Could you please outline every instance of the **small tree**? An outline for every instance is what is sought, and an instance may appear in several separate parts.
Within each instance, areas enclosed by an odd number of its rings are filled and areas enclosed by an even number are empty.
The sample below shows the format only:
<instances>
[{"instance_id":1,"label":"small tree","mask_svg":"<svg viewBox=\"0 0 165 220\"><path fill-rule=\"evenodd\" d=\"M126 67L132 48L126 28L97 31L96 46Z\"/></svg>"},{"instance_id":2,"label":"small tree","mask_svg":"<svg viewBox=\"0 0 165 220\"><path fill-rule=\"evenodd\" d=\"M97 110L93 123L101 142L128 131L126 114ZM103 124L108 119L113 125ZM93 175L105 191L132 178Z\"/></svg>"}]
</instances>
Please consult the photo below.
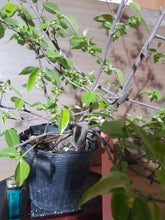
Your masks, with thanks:
<instances>
[{"instance_id":1,"label":"small tree","mask_svg":"<svg viewBox=\"0 0 165 220\"><path fill-rule=\"evenodd\" d=\"M25 0L15 4L10 1L0 9L0 38L3 38L7 30L13 31L10 40L14 40L19 44L34 52L39 66L27 66L18 74L27 77L25 84L27 91L32 93L32 88L35 87L41 89L47 101L46 103L27 103L18 89L14 88L10 80L0 82L0 89L1 95L0 99L1 117L4 127L1 136L4 136L8 146L0 152L0 157L8 157L19 161L15 174L15 179L18 185L22 184L29 174L29 166L24 160L27 153L17 150L26 143L19 143L19 138L15 129L5 127L6 118L13 119L17 118L12 114L12 110L18 112L25 112L29 114L35 114L30 108L35 107L40 111L49 111L48 122L58 122L59 126L59 132L61 135L71 120L76 124L85 120L87 123L86 128L92 129L93 133L102 141L111 161L114 165L113 169L106 175L95 185L84 194L81 203L87 201L95 196L111 192L113 193L112 202L112 211L115 219L126 219L131 208L132 210L132 216L136 219L160 219L159 209L155 202L160 200L157 198L153 198L149 195L134 189L131 182L126 175L127 163L122 161L123 153L127 145L137 149L142 148L149 159L156 160L158 165L151 175L151 181L158 179L163 186L165 182L164 179L165 168L164 163L165 156L164 147L165 109L161 109L147 104L135 101L129 98L133 88L130 82L141 62L143 58L148 56L149 51L154 53L154 62L164 62L164 54L159 52L160 42L158 45L158 49L150 48L151 43L156 37L164 41L164 37L158 35L157 32L159 26L165 15L165 10L161 11L158 19L146 42L140 51L125 79L122 71L114 66L106 57L111 44L124 34L128 34L130 28L136 28L141 21L148 31L147 26L140 12L140 6L135 3L129 4L137 15L129 17L124 24L119 19L122 11L126 4L126 0L122 0L115 14L111 9L112 14L104 14L96 16L94 20L101 23L108 33L107 41L103 53L99 46L95 44L93 38L89 36L86 29L81 37L78 32L78 26L72 15L63 15L58 6L51 2L43 1L42 7L40 8L37 0ZM67 39L69 34L69 40L70 48L91 55L99 66L97 74L87 74L82 72L64 52L60 42ZM146 119L123 117L115 120L111 114L119 108L125 101L135 102L141 105L155 109L157 111L154 116ZM63 103L62 107L58 105L58 102L64 92L61 85L71 86L73 91L80 90L82 94L80 106L75 105L67 106ZM98 128L110 137L117 139L118 149L120 155L115 163L110 154L113 150L100 135ZM115 73L116 79L111 84L115 83L116 91L112 91L104 85L99 84L99 80L103 74L111 75ZM3 105L3 96L10 90L14 91L16 95L10 99L14 104L14 108ZM152 101L161 99L161 95L158 90L143 90L141 94L147 93ZM148 206L148 202L153 203L153 218L151 216ZM143 141L139 146L134 142L138 138ZM122 203L122 207L115 206L119 198ZM100 122L100 117L104 118L104 122ZM43 133L42 137L48 135L48 133ZM45 17L48 12L49 16ZM41 114L38 113L39 119ZM94 122L89 126L91 121Z\"/></svg>"}]
</instances>

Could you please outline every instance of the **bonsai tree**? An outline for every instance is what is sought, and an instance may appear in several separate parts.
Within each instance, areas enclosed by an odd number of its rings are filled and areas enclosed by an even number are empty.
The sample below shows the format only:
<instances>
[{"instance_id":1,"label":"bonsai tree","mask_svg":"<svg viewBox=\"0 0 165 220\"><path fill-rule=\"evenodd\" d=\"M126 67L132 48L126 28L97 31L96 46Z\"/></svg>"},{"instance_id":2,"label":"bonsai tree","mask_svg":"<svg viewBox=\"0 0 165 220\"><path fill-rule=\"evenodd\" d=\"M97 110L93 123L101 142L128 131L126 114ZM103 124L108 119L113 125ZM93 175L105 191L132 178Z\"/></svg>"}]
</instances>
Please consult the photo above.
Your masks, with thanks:
<instances>
[{"instance_id":1,"label":"bonsai tree","mask_svg":"<svg viewBox=\"0 0 165 220\"><path fill-rule=\"evenodd\" d=\"M18 185L22 184L29 174L30 169L28 164L25 160L27 152L23 152L19 150L22 146L31 141L31 139L24 142L20 143L19 136L14 128L6 128L6 119L18 119L15 113L24 112L31 115L36 115L39 119L43 118L41 112L48 112L47 123L58 123L59 127L59 133L62 134L70 122L75 126L79 126L83 132L80 132L76 140L81 141L84 139L84 132L90 131L102 142L110 159L114 165L111 171L106 175L95 185L84 194L81 203L85 202L98 195L112 192L112 212L115 219L126 219L131 208L134 219L160 219L159 207L154 203L161 200L153 197L134 188L126 174L127 164L122 158L127 146L137 149L143 149L148 159L157 161L157 167L150 176L151 182L157 180L164 186L164 175L165 171L164 162L164 117L165 109L156 107L140 102L135 101L129 98L133 88L130 82L142 60L149 55L149 51L153 52L154 63L160 62L164 63L164 54L160 52L161 43L158 43L158 48L150 48L151 42L156 38L163 40L165 38L157 34L158 28L165 15L165 10L161 11L158 20L149 36L134 62L127 76L125 78L121 69L114 66L108 58L107 60L107 54L111 44L124 34L129 34L129 29L138 27L139 23L143 23L147 31L149 32L148 28L140 12L140 6L136 3L131 3L132 11L132 15L122 22L120 17L121 13L127 3L122 0L115 14L111 9L111 14L102 14L95 17L94 20L101 23L108 36L104 51L95 43L93 38L88 33L88 29L84 30L83 35L79 35L78 26L73 16L62 14L58 6L54 3L45 0L40 8L38 0L26 0L24 1L19 1L17 5L10 1L0 9L0 38L3 38L8 30L12 30L12 34L9 40L15 40L17 44L21 45L34 52L38 65L25 67L18 75L25 77L25 86L29 94L33 94L33 87L40 89L47 102L28 103L17 88L13 87L11 80L0 81L0 90L1 94L0 99L1 117L4 128L1 132L1 136L4 136L8 147L4 148L0 153L0 157L8 157L14 160L18 160L18 165L15 172L15 180ZM63 41L67 41L73 51L77 50L92 56L98 66L98 72L94 73L84 73L77 67L72 59L64 53ZM157 110L155 115L146 118L125 116L115 119L113 117L113 113L127 101L135 103ZM59 104L60 99L67 95L63 88L71 88L73 96L75 92L80 91L80 105L71 105ZM117 140L117 150L118 154L116 163L112 157L113 149L101 136L99 131L106 133L110 137ZM140 94L148 94L151 101L161 99L161 95L158 90L142 90ZM10 98L14 105L8 106L3 105L4 98L4 94L8 94L11 90L16 94ZM108 84L100 84L99 80L104 74L108 76L115 75L115 79ZM122 207L115 206L116 202L120 199L122 202ZM46 132L43 134L33 138L33 140L48 135ZM153 209L152 215L147 204L152 203ZM115 84L115 90L111 91L108 87ZM136 144L137 137L141 139L141 143ZM33 111L35 107L39 112ZM99 118L104 118L103 123ZM143 212L139 210L143 206Z\"/></svg>"}]
</instances>

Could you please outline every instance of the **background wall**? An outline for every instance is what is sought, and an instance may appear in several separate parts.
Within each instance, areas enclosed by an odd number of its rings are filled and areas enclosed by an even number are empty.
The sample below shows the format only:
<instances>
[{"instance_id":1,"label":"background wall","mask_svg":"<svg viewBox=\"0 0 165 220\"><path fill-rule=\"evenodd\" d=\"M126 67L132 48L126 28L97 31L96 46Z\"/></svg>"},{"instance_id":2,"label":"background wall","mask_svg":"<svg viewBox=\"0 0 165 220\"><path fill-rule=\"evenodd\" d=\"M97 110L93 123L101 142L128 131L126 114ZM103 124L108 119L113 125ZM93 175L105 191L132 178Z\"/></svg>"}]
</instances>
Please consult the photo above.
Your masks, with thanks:
<instances>
[{"instance_id":1,"label":"background wall","mask_svg":"<svg viewBox=\"0 0 165 220\"><path fill-rule=\"evenodd\" d=\"M16 45L15 41L11 41L6 44L6 42L9 38L11 33L7 33L5 39L0 40L0 80L4 80L10 77L13 81L13 85L24 93L27 101L39 101L42 99L38 94L37 90L33 89L34 95L29 95L21 86L24 82L22 77L16 77L17 73L21 71L25 66L32 65L38 65L35 59L32 51L27 51L24 47ZM79 30L81 34L85 28L89 27L89 32L93 35L96 43L97 43L104 49L107 36L105 31L101 28L100 24L93 21L93 17L103 13L109 13L109 9L104 2L102 2L95 0L56 0L55 3L60 7L62 12L66 14L72 14L77 19L79 26ZM118 40L112 45L108 54L108 58L110 58L114 66L121 68L125 76L126 76L134 60L146 39L148 34L143 25L139 25L141 26L135 30L130 28L130 34L125 36ZM134 90L130 97L130 98L150 103L146 96L142 99L137 93L144 88L153 88L160 89L164 94L164 87L165 75L161 64L154 65L151 57L144 61L143 61L132 82L134 86ZM93 60L93 59L85 54L80 54L76 64L83 72L89 73L94 70L96 74L98 67ZM129 112L135 114L143 114L147 115L152 113L154 111L128 103L126 103L120 107L119 110L115 116L119 115L123 115ZM8 159L0 158L0 180L12 174L15 166L13 161L9 161ZM8 122L6 126L11 126L15 128L19 131L25 130L28 127L33 124L44 122L36 119L35 115L33 120L29 119L29 115L26 115L27 119L26 121L16 121ZM158 12L148 9L142 9L143 16L151 31L158 15ZM62 96L61 102L66 104L79 102L79 94L74 94L72 99L69 90L69 96ZM125 18L132 12L131 8L127 6L123 13ZM65 51L70 53L68 45L64 42L61 42ZM162 35L165 34L164 28L164 24L163 22L158 34ZM158 103L153 103L157 106L165 107L164 100L163 98L162 101ZM4 148L7 144L2 140L0 140L0 149ZM4 104L8 105L10 97L6 95ZM106 76L101 78L101 82L105 82L108 78ZM77 55L77 52L71 54L74 61ZM1 5L5 4L7 0L1 0ZM154 42L152 46L157 46L157 42ZM116 3L112 7L117 8ZM10 96L14 95L12 91ZM0 124L0 129L2 128L2 124Z\"/></svg>"},{"instance_id":2,"label":"background wall","mask_svg":"<svg viewBox=\"0 0 165 220\"><path fill-rule=\"evenodd\" d=\"M132 0L135 2L139 3L141 6L142 7L146 8L151 9L157 10L161 8L160 7L164 8L165 6L165 0L148 0L150 1L146 0Z\"/></svg>"}]
</instances>

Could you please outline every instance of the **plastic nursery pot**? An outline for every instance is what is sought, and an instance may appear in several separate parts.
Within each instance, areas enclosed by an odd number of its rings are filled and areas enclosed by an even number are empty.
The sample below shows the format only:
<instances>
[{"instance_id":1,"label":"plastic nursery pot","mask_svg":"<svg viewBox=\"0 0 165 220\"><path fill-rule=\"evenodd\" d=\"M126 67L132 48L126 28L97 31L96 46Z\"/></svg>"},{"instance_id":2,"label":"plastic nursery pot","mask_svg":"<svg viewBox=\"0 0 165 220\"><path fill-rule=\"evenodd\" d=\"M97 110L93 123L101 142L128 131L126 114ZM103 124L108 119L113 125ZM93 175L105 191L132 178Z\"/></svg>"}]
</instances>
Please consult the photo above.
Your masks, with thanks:
<instances>
[{"instance_id":1,"label":"plastic nursery pot","mask_svg":"<svg viewBox=\"0 0 165 220\"><path fill-rule=\"evenodd\" d=\"M68 152L61 154L56 154L48 152L41 150L37 150L37 147L33 148L27 155L28 156L27 161L29 164L31 169L28 181L29 195L32 202L35 206L43 210L50 211L54 213L66 213L78 211L80 209L78 205L81 195L81 190L89 169L95 149L97 148L97 141L91 142L87 144L92 145L93 150L88 152ZM35 133L43 133L45 129L46 124L41 124L43 125L31 126L30 128L20 135L21 139L25 139L26 134L30 132L31 136ZM53 131L58 133L58 125L48 125L47 131ZM25 146L25 150L32 146L29 144Z\"/></svg>"}]
</instances>

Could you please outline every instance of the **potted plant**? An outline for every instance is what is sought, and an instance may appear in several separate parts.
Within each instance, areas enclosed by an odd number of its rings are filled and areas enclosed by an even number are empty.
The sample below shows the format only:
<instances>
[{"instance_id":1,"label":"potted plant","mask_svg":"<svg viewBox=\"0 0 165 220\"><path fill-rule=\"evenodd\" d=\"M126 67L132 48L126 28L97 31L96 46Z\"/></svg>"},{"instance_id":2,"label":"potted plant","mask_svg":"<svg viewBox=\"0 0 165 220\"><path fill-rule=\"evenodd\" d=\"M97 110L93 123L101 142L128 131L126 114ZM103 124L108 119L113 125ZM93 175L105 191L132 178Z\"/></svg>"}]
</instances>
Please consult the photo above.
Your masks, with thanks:
<instances>
[{"instance_id":1,"label":"potted plant","mask_svg":"<svg viewBox=\"0 0 165 220\"><path fill-rule=\"evenodd\" d=\"M41 150L46 147L48 151L55 151L55 158L60 151L61 162L64 166L64 155L70 155L69 157L74 158L77 154L76 164L80 163L79 174L83 170L84 161L87 161L86 168L89 168L91 155L94 149L95 138L102 141L108 154L114 165L113 170L105 176L83 196L82 203L99 194L109 193L111 189L113 193L113 214L117 220L116 214L115 202L119 197L123 202L125 208L121 212L123 219L128 215L130 208L133 208L133 215L138 216L139 212L138 210L139 204L145 205L145 210L150 218L148 206L145 200L151 197L145 196L143 199L139 198L141 194L136 192L126 175L122 171L126 169L126 164L119 159L115 165L108 150L108 147L112 153L113 150L100 135L100 130L113 138L119 138L119 146L118 151L122 152L127 142L131 137L134 141L137 135L144 141L145 148L144 149L149 157L156 152L149 149L148 141L152 135L152 140L159 140L161 142L163 137L162 124L160 126L160 132L150 134L137 124L137 118L132 121L124 117L116 120L112 117L112 113L117 110L119 106L129 100L133 102L129 97L133 89L130 81L143 58L147 57L150 44L156 35L157 30L164 15L163 10L156 25L136 59L134 64L125 81L122 71L114 66L106 57L111 42L116 40L123 34L128 34L129 27L136 28L141 21L148 32L147 26L141 14L139 5L135 3L130 4L134 11L133 16L126 18L127 22L120 22L119 17L126 1L122 0L115 15L107 14L97 15L94 20L101 23L108 33L108 38L102 59L101 56L102 50L89 35L87 29L83 33L81 37L78 32L78 26L73 16L62 14L58 6L54 2L44 1L41 6L37 0L26 0L15 4L11 1L2 7L0 11L0 38L3 38L7 29L12 30L12 34L10 40L15 40L19 44L26 47L35 53L35 59L38 60L38 66L27 66L18 74L26 78L24 85L29 94L33 94L33 88L36 87L42 91L47 101L43 102L30 103L25 100L19 90L13 87L10 80L0 82L0 87L1 95L0 104L3 124L5 125L6 118L16 118L11 113L2 110L8 107L3 105L3 96L8 90L12 90L16 95L10 99L14 104L14 108L7 108L19 112L24 112L33 115L37 115L40 119L41 112L48 112L47 123L37 126L31 126L29 129L18 135L15 129L11 128L7 129L6 126L2 132L9 147L5 148L0 152L0 156L18 160L18 165L15 172L15 181L20 186L28 176L31 168L30 181L30 190L35 183L34 180L38 174L34 173L35 168L33 168L34 163L38 163L40 169L43 173L38 176L40 181L43 176L44 171L49 181L53 180L52 173L56 173L57 164L55 159L54 165L51 162L52 153L46 151L46 157ZM64 52L63 43L64 40L69 42L72 51L79 50L90 55L95 60L99 67L96 76L92 73L84 74ZM81 98L80 105L73 105L67 106L65 103L59 104L59 100L67 93L64 88L72 89L72 91L81 91ZM115 91L110 91L108 86L114 84L113 82L106 87L100 84L99 80L103 73L109 76L113 73L116 75L115 81ZM63 210L49 210L47 211L62 212L74 211L78 209L79 192L80 190L78 186L73 186L74 181L71 181L71 186L79 190L76 191L76 206L66 209L61 202L57 203ZM142 93L148 93L151 99L160 99L160 94L157 90L151 91L147 90ZM163 59L164 55L156 49L151 49L155 54L154 58L158 61ZM159 161L162 169L157 170L157 176L162 184L161 178L163 171L163 157ZM51 149L45 144L38 149L39 145L45 141L45 137L49 139L53 137L51 141ZM163 122L163 110L160 110L157 124L161 118ZM82 156L80 160L79 152L82 151L89 151L89 158L85 156L87 152L82 152ZM143 122L143 126L148 127L148 121L138 120L139 123ZM64 182L67 182L69 174L74 171L67 170L67 177L64 178ZM150 127L156 131L157 127L150 123ZM60 177L58 171L55 180L59 181ZM26 145L24 153L19 149ZM40 113L33 112L35 106ZM51 207L49 201L47 201L47 207ZM71 199L66 202L70 203L75 199ZM157 212L157 207L154 202L154 208ZM101 122L100 118L105 118L104 122ZM138 104L147 106L143 102ZM160 157L160 150L156 156ZM154 115L151 121L156 120ZM43 163L45 168L40 168ZM58 189L59 182L55 185ZM68 165L63 168L66 171ZM59 196L59 192L54 195ZM43 189L46 190L45 184ZM33 202L38 206L37 202ZM61 195L66 195L66 192ZM56 122L58 126L54 125ZM86 171L83 176L85 177Z\"/></svg>"}]
</instances>

